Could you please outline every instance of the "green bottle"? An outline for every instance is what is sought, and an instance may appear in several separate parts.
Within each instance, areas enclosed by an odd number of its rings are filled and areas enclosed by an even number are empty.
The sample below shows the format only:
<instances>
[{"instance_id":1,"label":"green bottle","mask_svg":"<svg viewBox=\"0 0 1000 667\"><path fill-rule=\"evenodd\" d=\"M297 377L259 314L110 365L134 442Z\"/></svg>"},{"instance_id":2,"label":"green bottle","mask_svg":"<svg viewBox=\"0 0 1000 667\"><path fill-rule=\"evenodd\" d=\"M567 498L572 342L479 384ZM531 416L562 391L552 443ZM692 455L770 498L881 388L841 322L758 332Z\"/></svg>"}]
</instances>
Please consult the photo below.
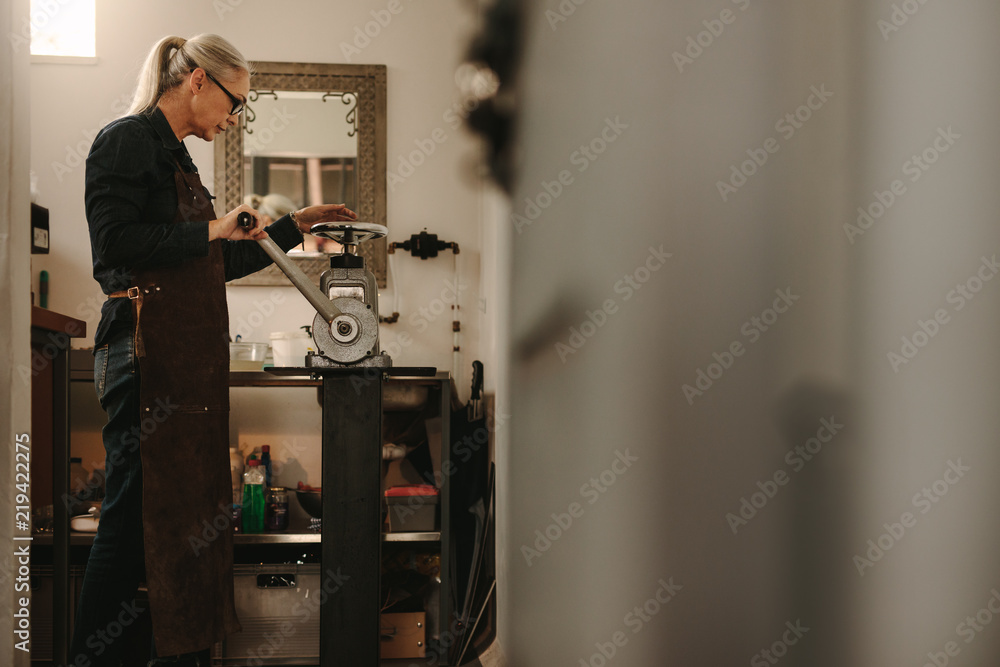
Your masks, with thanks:
<instances>
[{"instance_id":1,"label":"green bottle","mask_svg":"<svg viewBox=\"0 0 1000 667\"><path fill-rule=\"evenodd\" d=\"M244 475L244 483L242 511L243 532L247 534L261 533L264 531L265 501L263 488L264 480L264 470L260 465L260 461L252 457L248 463L248 468Z\"/></svg>"}]
</instances>

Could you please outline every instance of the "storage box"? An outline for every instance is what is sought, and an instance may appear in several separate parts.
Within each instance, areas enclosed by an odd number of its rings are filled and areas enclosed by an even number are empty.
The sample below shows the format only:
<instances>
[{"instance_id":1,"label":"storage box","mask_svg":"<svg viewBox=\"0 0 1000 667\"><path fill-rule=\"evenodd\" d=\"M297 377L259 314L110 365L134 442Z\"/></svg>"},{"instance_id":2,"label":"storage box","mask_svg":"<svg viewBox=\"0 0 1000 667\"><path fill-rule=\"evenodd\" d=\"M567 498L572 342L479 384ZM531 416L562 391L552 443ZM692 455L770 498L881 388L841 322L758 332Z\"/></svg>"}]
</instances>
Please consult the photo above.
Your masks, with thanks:
<instances>
[{"instance_id":1,"label":"storage box","mask_svg":"<svg viewBox=\"0 0 1000 667\"><path fill-rule=\"evenodd\" d=\"M213 665L257 665L275 667L293 665L315 665L319 662L321 581L320 564L254 565L238 564L234 566L234 595L236 610L243 628L241 632L230 636L213 647ZM381 614L380 653L382 659L407 658L424 658L426 648L426 625L424 612Z\"/></svg>"},{"instance_id":2,"label":"storage box","mask_svg":"<svg viewBox=\"0 0 1000 667\"><path fill-rule=\"evenodd\" d=\"M425 612L413 612L411 613L382 613L380 625L381 630L380 659L409 659L425 657L426 646L425 631Z\"/></svg>"},{"instance_id":3,"label":"storage box","mask_svg":"<svg viewBox=\"0 0 1000 667\"><path fill-rule=\"evenodd\" d=\"M303 564L257 565L234 564L234 596L236 611L242 625L242 632L231 635L214 647L214 664L231 665L316 665L319 657L321 576L319 563Z\"/></svg>"},{"instance_id":4,"label":"storage box","mask_svg":"<svg viewBox=\"0 0 1000 667\"><path fill-rule=\"evenodd\" d=\"M391 487L385 491L385 498L387 506L387 515L388 531L392 533L409 532L433 532L438 530L438 515L439 491L436 487L429 485L403 485Z\"/></svg>"}]
</instances>

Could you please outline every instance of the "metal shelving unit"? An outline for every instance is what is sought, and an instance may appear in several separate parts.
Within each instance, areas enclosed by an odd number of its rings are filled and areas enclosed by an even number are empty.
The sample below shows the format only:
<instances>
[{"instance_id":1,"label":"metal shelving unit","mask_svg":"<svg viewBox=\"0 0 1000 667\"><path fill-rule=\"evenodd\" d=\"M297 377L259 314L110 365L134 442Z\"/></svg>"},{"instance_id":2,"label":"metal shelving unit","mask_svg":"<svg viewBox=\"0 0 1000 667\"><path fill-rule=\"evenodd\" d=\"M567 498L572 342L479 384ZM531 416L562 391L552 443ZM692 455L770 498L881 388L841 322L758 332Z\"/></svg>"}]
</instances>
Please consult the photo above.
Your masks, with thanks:
<instances>
[{"instance_id":1,"label":"metal shelving unit","mask_svg":"<svg viewBox=\"0 0 1000 667\"><path fill-rule=\"evenodd\" d=\"M438 617L438 627L447 628L453 615L450 574L450 493L447 475L442 475L439 489L439 531L400 533L382 533L382 544L400 546L408 544L440 549L441 569L440 576L442 592ZM391 385L403 383L415 386L425 386L433 391L442 425L440 437L440 467L446 471L450 465L450 424L451 390L449 373L439 372L432 376L390 376L386 383ZM234 547L264 549L280 549L281 545L312 545L319 548L323 534L310 532L283 533L241 534L234 536ZM322 379L306 376L282 377L264 371L258 372L233 371L230 376L230 386L270 388L287 387L322 387ZM73 350L69 380L81 382L93 382L93 358L90 350ZM70 532L67 546L86 550L93 542L94 534ZM33 536L33 545L45 549L54 546L53 535L44 533ZM447 664L446 651L440 650L439 666ZM430 660L414 659L405 662L426 665L432 664ZM383 664L402 664L389 660L384 660ZM236 664L227 659L217 664Z\"/></svg>"},{"instance_id":2,"label":"metal shelving unit","mask_svg":"<svg viewBox=\"0 0 1000 667\"><path fill-rule=\"evenodd\" d=\"M396 547L408 544L421 545L440 551L440 573L441 591L436 627L447 628L453 615L450 574L451 570L450 503L449 477L441 474L439 490L439 531L401 533L383 532L381 536L382 544ZM406 385L413 387L426 386L434 395L426 400L433 400L438 407L437 415L441 420L440 447L440 470L450 470L450 420L451 394L450 377L447 372L439 372L432 376L414 375L390 375L383 386ZM323 387L322 379L301 376L277 376L267 372L244 372L231 372L230 386L270 388L283 387ZM254 535L236 535L234 541L234 547L258 547L266 550L270 544L276 549L281 545L296 544L320 546L323 541L322 533L272 534L265 533ZM447 650L439 650L432 654L441 656L436 664L447 665ZM218 664L233 664L230 657L220 657ZM268 565L265 554L259 566L264 567ZM423 660L417 659L418 664L432 664ZM263 555L259 549L254 557ZM383 664L393 664L391 660Z\"/></svg>"}]
</instances>

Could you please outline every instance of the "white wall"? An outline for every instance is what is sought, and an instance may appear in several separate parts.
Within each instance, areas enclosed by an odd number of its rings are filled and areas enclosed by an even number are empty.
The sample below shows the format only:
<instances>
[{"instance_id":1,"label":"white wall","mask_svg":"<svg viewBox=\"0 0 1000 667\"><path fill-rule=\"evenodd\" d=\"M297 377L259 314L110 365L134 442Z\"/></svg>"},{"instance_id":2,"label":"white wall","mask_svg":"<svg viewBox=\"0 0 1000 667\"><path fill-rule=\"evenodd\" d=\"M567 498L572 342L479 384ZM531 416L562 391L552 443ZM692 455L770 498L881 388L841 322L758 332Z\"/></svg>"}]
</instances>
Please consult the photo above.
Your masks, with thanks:
<instances>
[{"instance_id":1,"label":"white wall","mask_svg":"<svg viewBox=\"0 0 1000 667\"><path fill-rule=\"evenodd\" d=\"M508 540L501 580L501 640L515 665L924 665L955 641L948 664L992 666L1000 652L1000 631L993 622L967 642L959 625L985 607L997 585L997 495L998 309L991 282L961 310L945 296L998 248L996 162L1000 141L995 121L998 6L994 3L843 2L557 2L530 3L526 16L528 39L520 89L522 166L512 210L524 216L564 169L573 179L533 223L513 232L511 413L505 509ZM894 371L886 356L940 308L951 318L910 363ZM898 177L908 188L887 214L851 244L843 229ZM950 125L962 136L917 183L902 173L903 165ZM844 427L800 470L785 457L831 418ZM913 499L959 460L970 467L938 503L915 506ZM791 137L775 123L808 101L813 86L833 93ZM629 300L617 281L642 270L653 246L673 254ZM594 162L574 163L573 152L600 136L608 118L627 126ZM799 299L755 340L744 331L786 288ZM748 149L765 162L724 202L716 185L749 158ZM750 497L762 504L734 534L728 519ZM879 538L891 549L860 573L857 562ZM905 4L900 30L884 38L877 23ZM909 510L915 523L899 541L884 533ZM694 385L700 369L714 375L689 402L682 385ZM680 72L672 54L687 50L689 38L702 40ZM612 462L626 451L638 459L628 468ZM801 638L786 633L786 622L809 628ZM611 312L584 325L609 299ZM661 581L681 586L670 601ZM562 7L566 21L548 21ZM738 341L741 356L725 357Z\"/></svg>"},{"instance_id":2,"label":"white wall","mask_svg":"<svg viewBox=\"0 0 1000 667\"><path fill-rule=\"evenodd\" d=\"M24 619L25 606L22 601L31 597L25 589L25 577L17 571L24 566L15 553L29 546L30 542L14 540L25 536L26 530L16 527L18 504L16 483L24 483L24 478L16 479L17 467L25 462L24 445L31 443L31 392L23 372L31 367L30 348L29 228L30 208L28 171L27 167L29 147L25 130L28 124L28 49L15 40L6 40L0 51L0 179L0 312L4 313L0 326L0 345L3 360L0 364L0 430L3 434L2 468L7 476L0 485L0 514L8 518L0 528L0 542L5 546L0 561L0 590L4 591L0 603L0 663L20 667L30 665L30 656L24 646L25 635L17 636L15 632L30 631L30 619ZM27 19L27 0L14 0L0 11L0 34L16 36Z\"/></svg>"},{"instance_id":3,"label":"white wall","mask_svg":"<svg viewBox=\"0 0 1000 667\"><path fill-rule=\"evenodd\" d=\"M278 101L266 96L259 97L253 104L255 116L254 124L259 128L266 128L273 119L282 129L280 133L259 131L244 136L244 153L248 155L277 156L353 157L357 155L357 137L349 134L355 128L346 120L346 113L350 106L345 105L337 98L322 99L322 93L304 93L298 91L282 95ZM317 132L314 128L323 128L323 132Z\"/></svg>"},{"instance_id":4,"label":"white wall","mask_svg":"<svg viewBox=\"0 0 1000 667\"><path fill-rule=\"evenodd\" d=\"M210 31L230 39L251 60L376 63L388 66L388 162L392 170L438 127L447 137L405 181L390 188L388 199L389 240L403 240L425 228L443 239L460 243L459 267L466 289L461 289L463 368L478 356L479 230L479 181L468 176L477 145L464 130L454 128L445 115L459 100L453 77L476 19L474 10L452 3L419 4L406 1L397 15L385 14L386 2L226 2L137 3L114 0L98 3L97 65L32 64L32 167L39 175L40 202L50 208L53 239L51 255L34 258L32 272L35 282L41 269L50 272L50 308L84 319L95 328L102 296L91 276L91 263L83 200L84 159L96 130L121 112L128 100L139 65L151 45L166 33L187 36ZM404 331L413 339L394 360L397 365L431 365L450 370L452 363L451 309L433 318L420 318L418 309L436 307L442 293L449 299L455 263L450 253L426 262L397 254L398 281L401 285L401 323L383 328L384 345L390 344ZM290 286L285 306L253 331L253 339L266 341L269 333L311 323L313 311ZM270 288L230 287L230 309L233 326L250 314ZM186 142L207 184L212 184L213 146L191 137ZM358 32L374 19L372 13L392 19L357 54ZM466 395L467 378L458 383ZM390 285L382 299L392 297Z\"/></svg>"},{"instance_id":5,"label":"white wall","mask_svg":"<svg viewBox=\"0 0 1000 667\"><path fill-rule=\"evenodd\" d=\"M990 510L998 501L998 411L1000 310L997 281L977 282L997 271L984 265L1000 248L1000 195L993 181L1000 142L994 111L1000 101L997 77L1000 48L990 28L1000 22L1000 5L979 0L954 6L927 4L888 37L869 29L863 46L869 65L859 83L870 112L864 125L858 164L859 204L867 205L896 178L904 182L907 191L851 248L857 256L857 319L867 325L857 333L857 342L871 363L858 364L865 428L875 446L866 452L863 503L873 509L860 523L866 540L883 532L882 521L896 520L907 509L919 516L918 525L864 579L866 585L859 588L857 625L860 643L871 665L901 662L901 646L912 646L921 663L929 659L925 652L942 652L947 641L955 641L961 650L953 664L993 665L1000 654L1000 635L993 624L974 634L959 636L958 625L984 608L1000 582L993 554L1000 548L1000 532ZM886 352L902 352L902 335L911 338L939 310L949 319L914 359L892 370ZM910 497L940 478L950 461L960 460L971 469L940 501L915 511ZM939 147L947 148L924 172L903 172L904 164L933 146L927 156L933 160ZM858 17L867 27L890 17L891 6L862 7ZM955 290L961 282L969 295L982 288L970 301ZM939 128L953 135L948 142L939 136Z\"/></svg>"}]
</instances>

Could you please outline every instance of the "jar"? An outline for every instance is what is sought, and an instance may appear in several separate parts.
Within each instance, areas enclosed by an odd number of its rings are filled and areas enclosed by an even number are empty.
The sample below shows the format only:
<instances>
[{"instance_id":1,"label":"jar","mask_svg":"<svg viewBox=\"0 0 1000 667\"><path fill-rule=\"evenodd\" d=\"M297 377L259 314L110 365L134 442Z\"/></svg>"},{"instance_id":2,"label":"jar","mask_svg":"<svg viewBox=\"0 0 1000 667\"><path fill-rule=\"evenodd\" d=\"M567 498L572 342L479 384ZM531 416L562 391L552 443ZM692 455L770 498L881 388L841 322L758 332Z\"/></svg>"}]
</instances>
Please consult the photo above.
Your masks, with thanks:
<instances>
[{"instance_id":1,"label":"jar","mask_svg":"<svg viewBox=\"0 0 1000 667\"><path fill-rule=\"evenodd\" d=\"M288 512L289 508L288 492L286 488L280 487L273 487L267 490L266 496L265 531L283 531L288 529L289 525L289 516Z\"/></svg>"}]
</instances>

